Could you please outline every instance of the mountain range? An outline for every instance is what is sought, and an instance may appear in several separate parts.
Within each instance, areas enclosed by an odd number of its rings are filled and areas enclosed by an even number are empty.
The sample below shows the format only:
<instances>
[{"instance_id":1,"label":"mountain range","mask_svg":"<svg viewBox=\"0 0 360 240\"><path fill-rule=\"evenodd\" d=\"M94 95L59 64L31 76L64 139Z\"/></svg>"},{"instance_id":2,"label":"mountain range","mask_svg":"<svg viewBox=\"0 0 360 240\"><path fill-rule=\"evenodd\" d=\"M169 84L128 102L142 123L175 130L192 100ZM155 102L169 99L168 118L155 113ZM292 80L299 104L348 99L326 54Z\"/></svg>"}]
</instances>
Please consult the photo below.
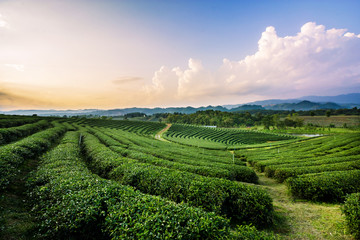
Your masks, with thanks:
<instances>
[{"instance_id":1,"label":"mountain range","mask_svg":"<svg viewBox=\"0 0 360 240\"><path fill-rule=\"evenodd\" d=\"M258 110L295 110L297 111L302 110L333 109L360 107L360 93L352 93L350 94L346 94L334 96L310 96L293 99L273 99L261 101L257 101L245 104L200 107L196 108L192 107L179 107L157 108L135 108L112 109L108 110L94 109L64 110L24 110L0 111L1 114L26 115L31 115L36 114L39 116L62 116L66 115L69 116L84 115L107 116L121 116L129 113L140 112L149 115L160 113L172 113L177 112L187 114L194 113L198 111L213 110L237 112L235 111Z\"/></svg>"}]
</instances>

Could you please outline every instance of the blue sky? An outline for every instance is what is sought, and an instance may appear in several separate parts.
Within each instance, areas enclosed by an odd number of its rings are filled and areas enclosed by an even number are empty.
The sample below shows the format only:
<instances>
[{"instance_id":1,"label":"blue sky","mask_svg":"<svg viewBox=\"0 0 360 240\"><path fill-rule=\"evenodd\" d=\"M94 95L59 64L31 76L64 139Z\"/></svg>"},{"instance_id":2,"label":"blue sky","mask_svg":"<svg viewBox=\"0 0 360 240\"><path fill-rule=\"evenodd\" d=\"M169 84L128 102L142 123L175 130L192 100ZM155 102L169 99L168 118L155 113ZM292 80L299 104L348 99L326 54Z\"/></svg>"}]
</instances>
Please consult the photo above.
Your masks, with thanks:
<instances>
[{"instance_id":1,"label":"blue sky","mask_svg":"<svg viewBox=\"0 0 360 240\"><path fill-rule=\"evenodd\" d=\"M304 23L309 22L315 22L331 28L346 28L351 32L360 33L360 1L327 1L323 0L313 1L229 1L158 1L145 0L143 1L115 1L114 5L120 8L125 7L131 18L136 18L142 27L150 28L165 39L174 42L174 46L179 46L189 56L195 54L194 58L213 59L219 61L224 57L235 59L239 59L256 51L258 39L267 26L274 26L277 30L279 36L295 35Z\"/></svg>"},{"instance_id":2,"label":"blue sky","mask_svg":"<svg viewBox=\"0 0 360 240\"><path fill-rule=\"evenodd\" d=\"M360 1L196 1L124 0L120 1L50 0L7 0L0 3L0 109L32 108L104 108L142 106L152 107L167 106L235 104L270 98L287 98L308 95L336 95L360 90L360 59L358 55L360 36Z\"/></svg>"}]
</instances>

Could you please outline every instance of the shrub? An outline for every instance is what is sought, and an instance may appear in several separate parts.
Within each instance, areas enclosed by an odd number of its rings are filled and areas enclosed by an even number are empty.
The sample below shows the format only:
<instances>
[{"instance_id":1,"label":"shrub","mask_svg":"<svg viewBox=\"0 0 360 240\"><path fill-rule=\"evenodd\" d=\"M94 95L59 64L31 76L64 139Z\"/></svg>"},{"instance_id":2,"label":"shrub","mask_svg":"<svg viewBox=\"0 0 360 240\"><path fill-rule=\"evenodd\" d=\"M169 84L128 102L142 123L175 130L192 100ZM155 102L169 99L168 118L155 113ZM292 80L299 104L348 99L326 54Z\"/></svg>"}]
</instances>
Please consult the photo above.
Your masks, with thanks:
<instances>
[{"instance_id":1,"label":"shrub","mask_svg":"<svg viewBox=\"0 0 360 240\"><path fill-rule=\"evenodd\" d=\"M61 126L51 128L37 133L32 135L17 142L0 147L0 189L6 187L10 182L17 172L17 168L28 158L32 158L36 157L42 153L50 147L65 131L65 127Z\"/></svg>"},{"instance_id":2,"label":"shrub","mask_svg":"<svg viewBox=\"0 0 360 240\"><path fill-rule=\"evenodd\" d=\"M346 195L352 193L360 191L360 170L353 170L347 171L326 172L319 174L312 174L289 178L286 182L288 186L289 190L294 197L315 201L336 202L341 202L345 200Z\"/></svg>"},{"instance_id":3,"label":"shrub","mask_svg":"<svg viewBox=\"0 0 360 240\"><path fill-rule=\"evenodd\" d=\"M157 195L168 198L173 201L180 202L184 201L195 207L200 207L208 211L213 211L219 214L224 214L241 222L246 222L261 226L262 225L268 225L272 223L273 207L272 200L266 192L256 187L242 184L224 179L205 177L196 174L155 166L150 164L142 163L132 159L120 157L100 142L97 138L92 135L84 132L83 147L92 169L103 176L116 180L123 184L129 185L134 187L145 193Z\"/></svg>"},{"instance_id":4,"label":"shrub","mask_svg":"<svg viewBox=\"0 0 360 240\"><path fill-rule=\"evenodd\" d=\"M16 127L4 128L0 128L0 144L4 144L9 143L11 142L27 136L31 134L35 133L51 125L45 120L41 120L41 121Z\"/></svg>"},{"instance_id":5,"label":"shrub","mask_svg":"<svg viewBox=\"0 0 360 240\"><path fill-rule=\"evenodd\" d=\"M342 211L345 216L347 227L350 233L352 233L355 238L356 239L360 239L360 192L358 193L354 193L350 195L348 195L344 204L341 209L342 209Z\"/></svg>"},{"instance_id":6,"label":"shrub","mask_svg":"<svg viewBox=\"0 0 360 240\"><path fill-rule=\"evenodd\" d=\"M156 238L163 239L223 239L229 237L229 221L212 213L208 213L200 209L194 208L184 204L177 204L158 197L144 194L128 186L123 186L116 182L99 178L88 170L85 163L81 161L80 150L78 143L78 132L68 132L58 146L43 156L38 170L32 173L29 184L32 189L30 196L33 201L33 212L40 222L39 228L40 238L59 239L152 239Z\"/></svg>"}]
</instances>

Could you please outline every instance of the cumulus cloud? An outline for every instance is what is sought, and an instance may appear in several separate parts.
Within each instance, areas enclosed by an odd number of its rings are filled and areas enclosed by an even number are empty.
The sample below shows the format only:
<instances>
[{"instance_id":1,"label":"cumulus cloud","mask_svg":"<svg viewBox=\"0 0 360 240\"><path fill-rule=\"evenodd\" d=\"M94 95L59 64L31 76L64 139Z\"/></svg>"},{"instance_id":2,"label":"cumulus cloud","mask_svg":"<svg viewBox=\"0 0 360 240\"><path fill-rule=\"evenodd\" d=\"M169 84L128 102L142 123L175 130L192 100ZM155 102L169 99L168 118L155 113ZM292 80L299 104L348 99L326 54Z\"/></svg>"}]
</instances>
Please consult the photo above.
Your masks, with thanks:
<instances>
[{"instance_id":1,"label":"cumulus cloud","mask_svg":"<svg viewBox=\"0 0 360 240\"><path fill-rule=\"evenodd\" d=\"M175 69L170 69L165 66L161 66L159 70L154 73L152 80L151 85L145 85L142 89L147 97L146 101L149 103L155 103L163 101L163 99L170 99L174 100L179 98L177 91L179 84L178 78L175 72Z\"/></svg>"},{"instance_id":2,"label":"cumulus cloud","mask_svg":"<svg viewBox=\"0 0 360 240\"><path fill-rule=\"evenodd\" d=\"M155 73L152 84L146 87L147 92L154 95L169 91L178 99L198 99L211 96L216 97L257 95L267 97L291 97L312 94L339 94L350 90L360 91L360 34L351 33L344 29L327 29L322 25L318 25L312 21L302 25L300 32L293 36L281 37L277 35L275 28L271 26L266 28L258 42L258 48L257 52L239 61L224 59L220 67L214 71L206 70L200 60L189 59L188 69L183 70L178 67L171 69L163 67ZM171 82L170 86L166 86L166 82Z\"/></svg>"},{"instance_id":3,"label":"cumulus cloud","mask_svg":"<svg viewBox=\"0 0 360 240\"><path fill-rule=\"evenodd\" d=\"M216 87L215 79L212 73L204 68L201 61L193 59L189 59L188 64L189 69L185 70L181 70L179 67L172 69L176 74L178 78L178 89L177 93L180 98L187 97L194 98L206 95L212 95L214 91L214 87Z\"/></svg>"},{"instance_id":4,"label":"cumulus cloud","mask_svg":"<svg viewBox=\"0 0 360 240\"><path fill-rule=\"evenodd\" d=\"M9 28L9 24L8 23L0 13L0 28Z\"/></svg>"}]
</instances>

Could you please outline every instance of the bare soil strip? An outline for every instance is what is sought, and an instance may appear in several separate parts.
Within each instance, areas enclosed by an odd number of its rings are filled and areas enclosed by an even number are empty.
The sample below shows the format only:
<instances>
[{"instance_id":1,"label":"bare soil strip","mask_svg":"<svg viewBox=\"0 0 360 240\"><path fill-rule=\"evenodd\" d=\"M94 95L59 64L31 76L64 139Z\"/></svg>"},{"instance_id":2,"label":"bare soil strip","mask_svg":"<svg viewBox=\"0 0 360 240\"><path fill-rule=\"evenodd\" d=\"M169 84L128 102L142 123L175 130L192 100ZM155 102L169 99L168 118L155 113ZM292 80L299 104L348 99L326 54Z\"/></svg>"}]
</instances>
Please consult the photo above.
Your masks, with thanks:
<instances>
[{"instance_id":1,"label":"bare soil strip","mask_svg":"<svg viewBox=\"0 0 360 240\"><path fill-rule=\"evenodd\" d=\"M155 139L162 140L160 141L170 142L166 140L167 139L162 138L162 134L166 132L171 126L171 125L173 125L168 123L166 127L160 131L155 135Z\"/></svg>"}]
</instances>

